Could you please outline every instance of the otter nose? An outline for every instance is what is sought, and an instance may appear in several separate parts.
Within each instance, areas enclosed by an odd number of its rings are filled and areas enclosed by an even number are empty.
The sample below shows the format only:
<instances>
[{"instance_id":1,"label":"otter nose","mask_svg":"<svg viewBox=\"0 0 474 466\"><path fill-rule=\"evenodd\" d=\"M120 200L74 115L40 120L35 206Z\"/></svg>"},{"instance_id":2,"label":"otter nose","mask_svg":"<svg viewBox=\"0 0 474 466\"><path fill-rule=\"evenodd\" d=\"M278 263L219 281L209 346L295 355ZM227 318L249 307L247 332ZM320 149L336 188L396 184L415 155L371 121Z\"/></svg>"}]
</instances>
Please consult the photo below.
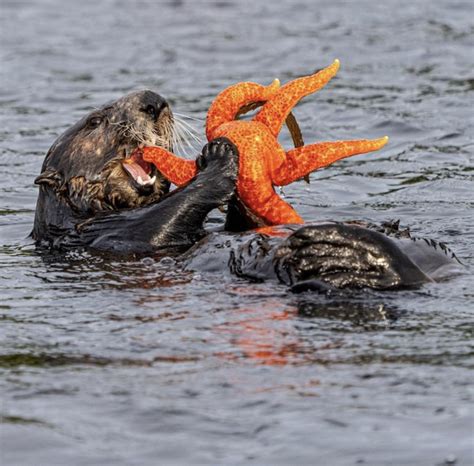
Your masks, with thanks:
<instances>
[{"instance_id":1,"label":"otter nose","mask_svg":"<svg viewBox=\"0 0 474 466\"><path fill-rule=\"evenodd\" d=\"M149 115L155 121L158 119L162 111L169 106L167 102L164 98L159 95L155 93L150 91L146 91L143 96L142 102L143 106L142 110Z\"/></svg>"}]
</instances>

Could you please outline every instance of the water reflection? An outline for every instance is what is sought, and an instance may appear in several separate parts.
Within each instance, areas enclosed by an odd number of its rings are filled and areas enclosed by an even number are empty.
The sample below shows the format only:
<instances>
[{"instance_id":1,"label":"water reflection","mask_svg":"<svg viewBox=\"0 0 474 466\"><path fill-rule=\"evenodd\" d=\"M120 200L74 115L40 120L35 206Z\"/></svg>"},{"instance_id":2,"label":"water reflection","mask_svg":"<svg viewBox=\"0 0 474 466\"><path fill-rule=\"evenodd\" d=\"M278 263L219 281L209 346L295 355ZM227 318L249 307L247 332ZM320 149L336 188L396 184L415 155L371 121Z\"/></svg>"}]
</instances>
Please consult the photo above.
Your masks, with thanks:
<instances>
[{"instance_id":1,"label":"water reflection","mask_svg":"<svg viewBox=\"0 0 474 466\"><path fill-rule=\"evenodd\" d=\"M386 296L369 296L363 291L357 296L350 296L342 292L335 296L319 295L312 293L306 293L290 300L294 302L293 306L284 306L280 298L274 296L259 300L257 307L238 307L234 310L230 310L230 318L225 322L213 327L213 332L222 337L232 348L227 351L215 354L228 360L246 360L255 364L272 366L293 365L340 363L352 361L352 352L344 353L344 346L351 347L343 337L344 332L350 336L358 330L382 332L387 330L408 312L390 303L390 298ZM336 357L333 350L343 350L338 352Z\"/></svg>"},{"instance_id":2,"label":"water reflection","mask_svg":"<svg viewBox=\"0 0 474 466\"><path fill-rule=\"evenodd\" d=\"M331 296L323 299L313 295L300 300L297 304L298 315L305 318L316 319L327 319L345 321L352 323L356 327L379 329L384 327L388 327L406 314L406 311L400 309L396 306L386 302L387 298L384 300L362 296L357 297Z\"/></svg>"},{"instance_id":3,"label":"water reflection","mask_svg":"<svg viewBox=\"0 0 474 466\"><path fill-rule=\"evenodd\" d=\"M256 308L240 308L236 310L236 314L230 321L215 327L214 332L224 338L232 346L229 351L216 353L217 356L230 360L247 359L256 364L273 366L302 363L304 359L305 349L303 343L298 340L297 333L292 325L292 321L295 315L295 310L290 308L281 310L276 310L274 305L281 306L271 299Z\"/></svg>"}]
</instances>

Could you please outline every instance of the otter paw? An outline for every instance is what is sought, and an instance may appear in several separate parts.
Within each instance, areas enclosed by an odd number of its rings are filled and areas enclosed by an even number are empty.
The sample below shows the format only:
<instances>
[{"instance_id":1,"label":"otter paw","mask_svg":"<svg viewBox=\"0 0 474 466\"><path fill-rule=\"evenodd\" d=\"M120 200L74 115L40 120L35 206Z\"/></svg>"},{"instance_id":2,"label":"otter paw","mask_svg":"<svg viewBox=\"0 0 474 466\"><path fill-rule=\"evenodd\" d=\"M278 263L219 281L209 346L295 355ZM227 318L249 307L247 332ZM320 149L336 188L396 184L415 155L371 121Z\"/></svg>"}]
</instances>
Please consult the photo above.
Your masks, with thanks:
<instances>
[{"instance_id":1,"label":"otter paw","mask_svg":"<svg viewBox=\"0 0 474 466\"><path fill-rule=\"evenodd\" d=\"M217 171L216 175L227 177L235 181L237 180L238 172L238 149L228 138L216 138L204 146L202 152L195 161L199 171L207 170Z\"/></svg>"}]
</instances>

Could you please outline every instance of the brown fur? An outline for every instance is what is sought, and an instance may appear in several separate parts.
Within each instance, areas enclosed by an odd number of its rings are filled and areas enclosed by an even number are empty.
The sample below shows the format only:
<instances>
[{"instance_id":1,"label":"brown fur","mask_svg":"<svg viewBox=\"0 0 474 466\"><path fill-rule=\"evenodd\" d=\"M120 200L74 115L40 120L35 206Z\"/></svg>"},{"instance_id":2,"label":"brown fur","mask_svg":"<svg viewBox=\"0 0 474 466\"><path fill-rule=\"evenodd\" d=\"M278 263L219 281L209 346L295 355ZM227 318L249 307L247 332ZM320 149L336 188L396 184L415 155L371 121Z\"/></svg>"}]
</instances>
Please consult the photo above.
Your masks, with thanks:
<instances>
[{"instance_id":1,"label":"brown fur","mask_svg":"<svg viewBox=\"0 0 474 466\"><path fill-rule=\"evenodd\" d=\"M48 152L40 174L34 182L41 186L37 207L55 197L62 205L67 204L74 214L89 215L99 212L144 206L158 201L169 189L169 182L152 165L150 176L157 175L154 185L140 186L123 167L123 161L140 145L159 145L171 150L174 134L172 113L164 99L151 91L140 91L129 95L90 113L59 137ZM34 235L37 230L37 223L43 219L36 219Z\"/></svg>"}]
</instances>

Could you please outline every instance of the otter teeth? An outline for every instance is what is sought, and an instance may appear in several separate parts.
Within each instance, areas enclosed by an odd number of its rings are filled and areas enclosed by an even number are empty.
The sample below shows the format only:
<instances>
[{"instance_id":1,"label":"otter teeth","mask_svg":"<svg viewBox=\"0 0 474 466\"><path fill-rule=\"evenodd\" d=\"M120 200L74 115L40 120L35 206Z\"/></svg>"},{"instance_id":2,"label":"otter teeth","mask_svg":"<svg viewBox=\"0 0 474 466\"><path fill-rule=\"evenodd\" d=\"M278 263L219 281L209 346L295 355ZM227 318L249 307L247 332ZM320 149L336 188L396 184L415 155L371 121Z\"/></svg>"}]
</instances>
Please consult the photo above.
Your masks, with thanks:
<instances>
[{"instance_id":1,"label":"otter teeth","mask_svg":"<svg viewBox=\"0 0 474 466\"><path fill-rule=\"evenodd\" d=\"M147 179L149 180L144 181L141 176L138 176L137 179L137 181L140 185L145 186L154 184L156 180L156 176L152 176L154 177Z\"/></svg>"}]
</instances>

